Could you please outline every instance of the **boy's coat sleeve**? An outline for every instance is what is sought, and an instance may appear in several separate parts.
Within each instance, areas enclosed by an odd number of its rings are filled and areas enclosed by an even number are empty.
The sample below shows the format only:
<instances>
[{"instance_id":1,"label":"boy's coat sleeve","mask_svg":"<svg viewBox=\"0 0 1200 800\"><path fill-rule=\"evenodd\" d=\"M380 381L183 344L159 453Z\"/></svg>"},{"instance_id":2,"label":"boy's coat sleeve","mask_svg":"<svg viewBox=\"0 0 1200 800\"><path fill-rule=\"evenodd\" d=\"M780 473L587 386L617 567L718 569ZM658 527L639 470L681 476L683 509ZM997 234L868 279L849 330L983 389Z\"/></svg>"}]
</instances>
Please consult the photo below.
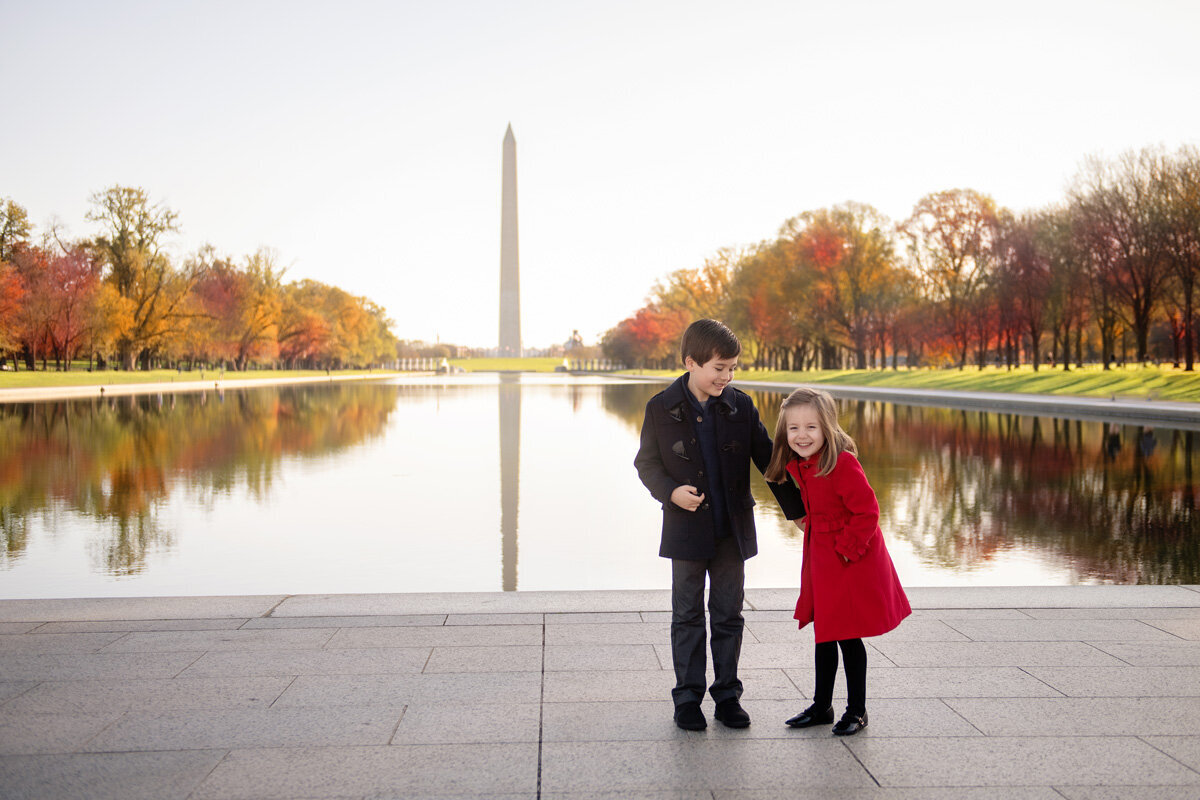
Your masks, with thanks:
<instances>
[{"instance_id":1,"label":"boy's coat sleeve","mask_svg":"<svg viewBox=\"0 0 1200 800\"><path fill-rule=\"evenodd\" d=\"M787 520L793 520L805 516L805 509L800 490L789 480L779 484L768 481L767 484L780 506ZM773 448L773 441L760 419L756 408L752 407L752 460L760 473L764 473L769 463Z\"/></svg>"},{"instance_id":2,"label":"boy's coat sleeve","mask_svg":"<svg viewBox=\"0 0 1200 800\"><path fill-rule=\"evenodd\" d=\"M653 497L665 505L670 502L670 496L679 484L668 474L663 464L659 450L652 408L648 406L646 410L640 436L640 445L634 463L640 479L650 492Z\"/></svg>"}]
</instances>

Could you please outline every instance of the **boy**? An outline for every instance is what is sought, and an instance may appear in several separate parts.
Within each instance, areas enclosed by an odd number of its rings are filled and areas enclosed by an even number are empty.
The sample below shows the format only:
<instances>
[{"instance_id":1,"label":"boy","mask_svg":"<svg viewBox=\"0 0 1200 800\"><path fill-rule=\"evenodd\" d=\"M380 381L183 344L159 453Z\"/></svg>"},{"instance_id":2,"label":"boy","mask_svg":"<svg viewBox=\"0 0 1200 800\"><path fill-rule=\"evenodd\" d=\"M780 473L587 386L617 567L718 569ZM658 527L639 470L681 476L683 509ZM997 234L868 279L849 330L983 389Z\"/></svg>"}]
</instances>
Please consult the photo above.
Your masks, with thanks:
<instances>
[{"instance_id":1,"label":"boy","mask_svg":"<svg viewBox=\"0 0 1200 800\"><path fill-rule=\"evenodd\" d=\"M743 689L736 673L743 633L744 561L757 553L749 468L752 460L761 473L768 465L773 443L748 395L730 386L741 348L736 335L720 321L704 319L692 323L683 335L680 354L687 372L648 402L635 464L641 481L664 507L660 556L672 559L672 607L671 644L677 686L672 690L675 723L685 730L702 730L707 724L700 707L706 679L704 593L706 572L710 584L711 644L715 677L709 691L716 705L715 718L728 727L745 728L751 720L738 701ZM799 490L789 483L769 485L789 520L804 516Z\"/></svg>"}]
</instances>

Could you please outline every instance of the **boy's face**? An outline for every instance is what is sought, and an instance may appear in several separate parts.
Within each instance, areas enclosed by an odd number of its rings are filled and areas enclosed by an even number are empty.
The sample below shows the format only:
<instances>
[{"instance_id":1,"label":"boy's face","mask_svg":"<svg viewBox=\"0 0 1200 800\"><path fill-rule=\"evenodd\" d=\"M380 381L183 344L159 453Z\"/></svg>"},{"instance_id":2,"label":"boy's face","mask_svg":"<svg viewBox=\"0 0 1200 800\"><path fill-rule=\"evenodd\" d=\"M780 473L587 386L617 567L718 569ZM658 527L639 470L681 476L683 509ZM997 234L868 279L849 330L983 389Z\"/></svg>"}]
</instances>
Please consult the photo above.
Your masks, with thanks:
<instances>
[{"instance_id":1,"label":"boy's face","mask_svg":"<svg viewBox=\"0 0 1200 800\"><path fill-rule=\"evenodd\" d=\"M727 385L732 381L738 360L737 356L730 358L715 357L700 365L690 356L685 359L685 366L690 374L688 382L689 388L701 403L712 397L719 396Z\"/></svg>"}]
</instances>

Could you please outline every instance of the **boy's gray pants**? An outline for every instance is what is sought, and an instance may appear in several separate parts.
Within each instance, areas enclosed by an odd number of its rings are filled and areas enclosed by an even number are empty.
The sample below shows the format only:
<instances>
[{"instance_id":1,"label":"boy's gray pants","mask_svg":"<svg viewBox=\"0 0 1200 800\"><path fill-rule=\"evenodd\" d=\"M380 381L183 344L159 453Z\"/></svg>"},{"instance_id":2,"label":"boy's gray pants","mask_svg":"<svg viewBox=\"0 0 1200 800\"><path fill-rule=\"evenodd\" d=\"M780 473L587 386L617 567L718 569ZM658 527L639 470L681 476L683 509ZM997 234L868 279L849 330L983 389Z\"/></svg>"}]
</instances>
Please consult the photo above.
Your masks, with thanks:
<instances>
[{"instance_id":1,"label":"boy's gray pants","mask_svg":"<svg viewBox=\"0 0 1200 800\"><path fill-rule=\"evenodd\" d=\"M672 696L676 707L688 702L699 702L704 698L706 678L704 592L706 573L709 579L709 622L711 629L711 646L715 677L709 691L715 702L741 697L743 689L737 670L743 635L744 563L735 538L731 536L717 540L715 556L709 560L672 559L672 608L671 641L676 683Z\"/></svg>"}]
</instances>

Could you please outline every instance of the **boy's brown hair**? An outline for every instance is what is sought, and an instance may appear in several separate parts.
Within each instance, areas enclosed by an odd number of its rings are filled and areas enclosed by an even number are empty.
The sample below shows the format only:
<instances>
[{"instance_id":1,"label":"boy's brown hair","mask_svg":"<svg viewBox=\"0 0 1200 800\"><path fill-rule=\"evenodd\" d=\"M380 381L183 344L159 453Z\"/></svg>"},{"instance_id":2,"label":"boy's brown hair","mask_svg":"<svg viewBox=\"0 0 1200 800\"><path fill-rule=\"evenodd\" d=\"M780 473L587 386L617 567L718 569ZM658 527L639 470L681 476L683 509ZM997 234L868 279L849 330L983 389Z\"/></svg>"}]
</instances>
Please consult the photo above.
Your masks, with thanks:
<instances>
[{"instance_id":1,"label":"boy's brown hair","mask_svg":"<svg viewBox=\"0 0 1200 800\"><path fill-rule=\"evenodd\" d=\"M739 357L741 350L740 341L731 329L716 319L700 319L688 326L683 335L680 347L681 362L686 363L687 358L691 358L698 364L702 365L714 358L729 359Z\"/></svg>"}]
</instances>

